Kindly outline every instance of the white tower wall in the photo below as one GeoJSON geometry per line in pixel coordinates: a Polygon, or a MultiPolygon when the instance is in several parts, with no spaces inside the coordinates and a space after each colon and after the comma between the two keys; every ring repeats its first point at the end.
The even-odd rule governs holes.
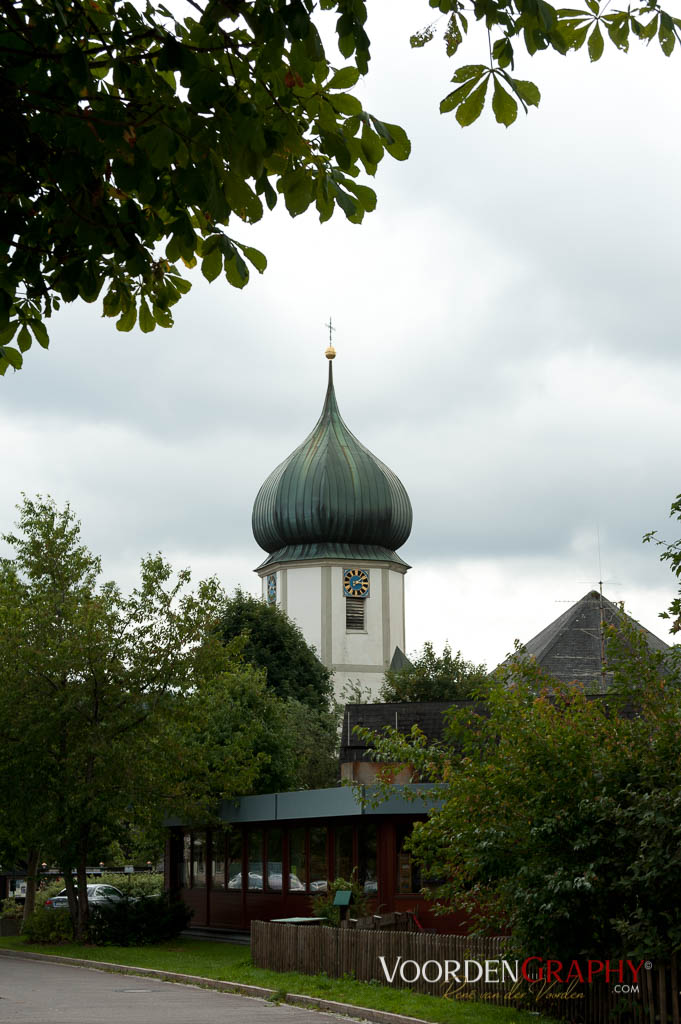
{"type": "Polygon", "coordinates": [[[343,589],[343,574],[348,564],[326,561],[315,564],[272,566],[263,576],[263,600],[267,600],[267,577],[276,573],[277,583],[277,603],[300,628],[308,643],[314,647],[320,660],[334,672],[334,690],[337,698],[348,684],[356,685],[376,696],[397,645],[405,651],[404,568],[388,563],[361,563],[361,567],[369,571],[370,581],[369,597],[364,598],[364,630],[346,629],[346,599],[343,589]]]}

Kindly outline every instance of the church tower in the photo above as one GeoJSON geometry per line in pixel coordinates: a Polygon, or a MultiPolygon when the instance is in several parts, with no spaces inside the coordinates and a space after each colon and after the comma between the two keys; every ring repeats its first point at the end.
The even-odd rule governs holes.
{"type": "Polygon", "coordinates": [[[262,580],[263,599],[282,608],[295,621],[324,664],[333,671],[336,694],[350,681],[376,693],[396,651],[405,647],[404,576],[409,567],[395,551],[408,539],[412,524],[412,509],[406,490],[395,474],[358,441],[340,417],[333,384],[334,348],[330,345],[325,354],[329,361],[328,386],[322,414],[312,431],[299,447],[273,471],[261,487],[254,502],[252,524],[255,540],[269,555],[256,571],[262,580]]]}

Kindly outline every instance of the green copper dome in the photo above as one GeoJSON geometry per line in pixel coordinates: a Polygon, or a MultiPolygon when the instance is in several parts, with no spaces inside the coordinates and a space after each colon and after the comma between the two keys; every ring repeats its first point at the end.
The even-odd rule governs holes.
{"type": "Polygon", "coordinates": [[[358,441],[345,424],[338,409],[333,384],[332,365],[329,361],[329,382],[322,414],[312,432],[300,446],[272,472],[259,491],[253,506],[252,525],[255,541],[271,555],[264,563],[331,557],[345,559],[387,560],[405,564],[394,551],[408,539],[412,524],[412,509],[406,490],[395,474],[358,441]]]}

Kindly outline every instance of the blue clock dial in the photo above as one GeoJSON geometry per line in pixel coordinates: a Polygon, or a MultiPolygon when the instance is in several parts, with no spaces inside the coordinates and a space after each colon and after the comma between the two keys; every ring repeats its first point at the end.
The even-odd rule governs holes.
{"type": "Polygon", "coordinates": [[[354,597],[365,598],[369,596],[369,574],[368,570],[357,568],[353,568],[344,570],[343,579],[343,588],[345,596],[350,597],[354,597]]]}

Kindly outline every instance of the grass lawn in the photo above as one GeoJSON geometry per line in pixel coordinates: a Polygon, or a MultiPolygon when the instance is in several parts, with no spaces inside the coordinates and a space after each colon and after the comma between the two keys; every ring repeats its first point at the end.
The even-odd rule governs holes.
{"type": "Polygon", "coordinates": [[[286,993],[301,994],[408,1015],[436,1024],[540,1024],[548,1019],[536,1014],[481,1003],[470,1004],[348,979],[332,979],[322,975],[313,976],[296,973],[279,973],[252,966],[249,947],[183,938],[157,945],[140,947],[92,946],[69,944],[48,947],[24,942],[20,937],[0,938],[0,948],[29,951],[196,975],[201,977],[235,982],[274,989],[279,997],[286,993]]]}

